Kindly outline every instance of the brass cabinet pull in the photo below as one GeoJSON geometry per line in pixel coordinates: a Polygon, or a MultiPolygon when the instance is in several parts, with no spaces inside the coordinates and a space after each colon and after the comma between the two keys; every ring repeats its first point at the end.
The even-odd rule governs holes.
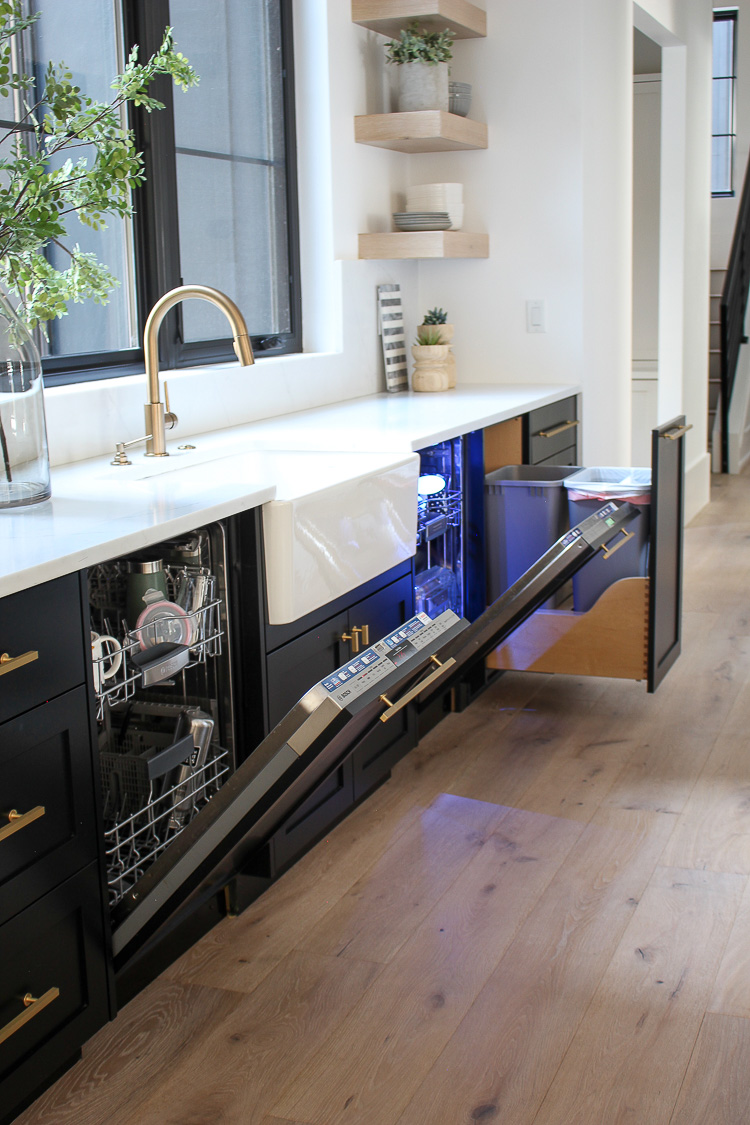
{"type": "Polygon", "coordinates": [[[545,438],[551,438],[572,428],[576,427],[580,424],[579,420],[569,420],[549,431],[539,431],[537,436],[545,438]]]}
{"type": "Polygon", "coordinates": [[[624,538],[619,540],[614,547],[610,548],[605,545],[602,549],[602,553],[605,560],[608,559],[630,540],[634,537],[635,532],[629,532],[623,527],[621,531],[624,538]]]}
{"type": "Polygon", "coordinates": [[[358,627],[353,627],[350,634],[345,633],[341,635],[341,640],[350,642],[352,654],[357,654],[360,650],[360,637],[361,629],[358,627]]]}
{"type": "Polygon", "coordinates": [[[670,440],[676,440],[693,428],[693,424],[686,424],[676,429],[675,431],[662,434],[661,436],[670,440]]]}
{"type": "Polygon", "coordinates": [[[369,626],[370,625],[366,624],[361,627],[362,643],[364,647],[368,647],[370,643],[369,634],[369,626]]]}
{"type": "Polygon", "coordinates": [[[8,824],[0,828],[0,841],[12,835],[34,821],[45,815],[45,806],[37,806],[25,813],[19,813],[14,809],[10,810],[6,815],[8,820],[8,824]]]}
{"type": "Polygon", "coordinates": [[[36,999],[31,993],[24,994],[23,1001],[25,1010],[11,1020],[4,1028],[0,1029],[0,1044],[8,1039],[52,1002],[58,998],[60,994],[59,988],[53,987],[36,999]]]}
{"type": "Polygon", "coordinates": [[[387,709],[380,717],[381,722],[386,722],[396,714],[427,687],[440,677],[451,667],[456,663],[455,658],[450,658],[442,664],[433,654],[429,660],[437,666],[428,676],[413,687],[396,703],[392,703],[384,693],[378,698],[387,705],[387,709]]]}
{"type": "Polygon", "coordinates": [[[33,650],[25,653],[17,657],[12,657],[7,653],[0,654],[0,676],[22,666],[37,660],[39,656],[38,651],[33,650]]]}

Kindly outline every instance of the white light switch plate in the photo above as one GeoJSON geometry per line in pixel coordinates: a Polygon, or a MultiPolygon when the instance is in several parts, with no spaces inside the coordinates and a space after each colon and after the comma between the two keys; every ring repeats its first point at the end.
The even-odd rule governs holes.
{"type": "Polygon", "coordinates": [[[526,301],[526,312],[527,332],[532,333],[541,333],[546,332],[546,302],[542,299],[530,299],[526,301]]]}

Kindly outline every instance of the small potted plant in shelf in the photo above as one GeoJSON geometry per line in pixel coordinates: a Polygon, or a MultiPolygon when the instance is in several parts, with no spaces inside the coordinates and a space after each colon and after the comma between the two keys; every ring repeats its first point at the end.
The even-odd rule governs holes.
{"type": "Polygon", "coordinates": [[[449,62],[452,58],[451,45],[455,34],[448,29],[437,32],[421,31],[417,21],[412,21],[400,34],[398,39],[389,41],[385,46],[387,62],[398,65],[398,111],[442,110],[447,112],[449,108],[449,62]]]}

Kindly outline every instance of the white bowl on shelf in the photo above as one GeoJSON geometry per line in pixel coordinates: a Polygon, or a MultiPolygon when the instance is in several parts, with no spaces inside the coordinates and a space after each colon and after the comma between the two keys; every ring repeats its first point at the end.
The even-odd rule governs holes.
{"type": "Polygon", "coordinates": [[[452,206],[463,202],[463,184],[449,183],[437,183],[433,184],[414,185],[406,190],[406,209],[409,211],[429,209],[431,210],[448,209],[452,206]]]}

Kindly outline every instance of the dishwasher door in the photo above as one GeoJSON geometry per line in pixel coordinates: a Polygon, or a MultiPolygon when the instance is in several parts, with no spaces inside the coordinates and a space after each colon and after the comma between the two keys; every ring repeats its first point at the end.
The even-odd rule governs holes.
{"type": "Polygon", "coordinates": [[[452,685],[508,635],[600,549],[611,543],[639,513],[637,507],[611,502],[567,533],[471,625],[448,609],[433,620],[421,613],[365,650],[308,691],[117,904],[113,914],[113,949],[116,972],[123,970],[246,867],[253,854],[308,792],[351,753],[361,738],[379,722],[385,722],[416,697],[421,703],[452,685]]]}

